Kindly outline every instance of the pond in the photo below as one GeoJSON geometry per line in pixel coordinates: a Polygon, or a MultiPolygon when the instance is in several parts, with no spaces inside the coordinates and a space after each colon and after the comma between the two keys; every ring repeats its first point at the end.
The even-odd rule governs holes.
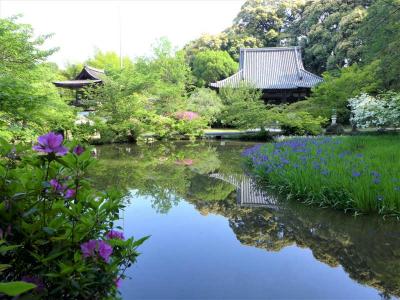
{"type": "Polygon", "coordinates": [[[139,237],[152,235],[141,247],[138,262],[126,272],[132,279],[122,282],[121,291],[124,299],[197,299],[201,298],[236,299],[274,298],[384,299],[400,297],[400,236],[399,223],[376,217],[355,217],[329,209],[316,208],[277,199],[260,190],[252,180],[244,174],[241,165],[241,151],[255,144],[245,142],[222,141],[159,143],[138,146],[126,144],[97,147],[99,165],[94,174],[98,185],[102,187],[113,186],[126,191],[129,204],[120,221],[127,236],[139,237]]]}

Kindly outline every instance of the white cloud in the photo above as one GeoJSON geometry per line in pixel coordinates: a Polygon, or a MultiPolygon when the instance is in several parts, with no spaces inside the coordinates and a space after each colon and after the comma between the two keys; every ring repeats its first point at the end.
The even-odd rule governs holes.
{"type": "Polygon", "coordinates": [[[245,0],[225,0],[203,1],[197,0],[179,1],[175,0],[125,1],[36,1],[0,0],[0,9],[1,17],[6,17],[17,14],[23,14],[22,22],[31,24],[37,34],[55,33],[55,35],[46,43],[48,47],[59,46],[60,50],[49,59],[62,66],[68,61],[72,62],[84,60],[93,54],[95,47],[105,51],[111,50],[119,53],[119,15],[121,16],[122,38],[122,46],[123,54],[131,57],[148,54],[154,41],[161,36],[167,36],[175,46],[181,47],[189,41],[198,37],[203,33],[216,34],[231,25],[233,19],[239,11],[245,0]]]}

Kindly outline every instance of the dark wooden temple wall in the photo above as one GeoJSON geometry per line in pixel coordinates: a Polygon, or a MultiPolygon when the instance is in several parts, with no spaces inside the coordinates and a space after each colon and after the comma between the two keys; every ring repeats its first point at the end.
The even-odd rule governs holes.
{"type": "Polygon", "coordinates": [[[292,103],[298,101],[303,100],[310,95],[311,90],[308,88],[300,88],[298,89],[291,89],[267,90],[263,90],[262,93],[262,98],[266,104],[267,103],[273,104],[292,103]]]}

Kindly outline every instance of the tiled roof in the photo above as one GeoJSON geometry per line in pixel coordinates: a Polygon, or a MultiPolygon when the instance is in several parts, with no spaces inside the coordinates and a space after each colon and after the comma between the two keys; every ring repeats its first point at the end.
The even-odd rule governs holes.
{"type": "Polygon", "coordinates": [[[82,70],[75,78],[74,80],[61,81],[53,82],[54,85],[58,87],[68,88],[73,89],[79,89],[86,86],[94,84],[102,83],[103,79],[105,75],[104,70],[97,69],[86,65],[82,70]]]}
{"type": "Polygon", "coordinates": [[[87,65],[86,64],[80,74],[77,75],[76,80],[82,80],[86,79],[95,80],[102,80],[102,76],[103,78],[105,74],[104,70],[94,68],[87,65]]]}
{"type": "Polygon", "coordinates": [[[239,71],[233,75],[223,80],[210,84],[210,86],[218,88],[227,86],[236,87],[243,81],[259,89],[285,89],[310,88],[324,80],[322,78],[305,70],[303,64],[301,56],[301,51],[299,47],[275,47],[273,48],[255,48],[241,49],[240,54],[239,71]]]}

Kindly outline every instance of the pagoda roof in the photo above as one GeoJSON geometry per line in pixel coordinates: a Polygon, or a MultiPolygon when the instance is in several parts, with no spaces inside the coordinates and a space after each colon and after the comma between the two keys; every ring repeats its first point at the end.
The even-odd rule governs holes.
{"type": "Polygon", "coordinates": [[[99,69],[86,65],[85,65],[81,72],[75,77],[75,80],[83,80],[87,79],[94,80],[102,80],[102,79],[105,75],[105,74],[104,70],[99,69]]]}
{"type": "Polygon", "coordinates": [[[53,82],[53,84],[57,87],[69,88],[76,89],[80,88],[93,84],[97,84],[102,82],[102,80],[91,80],[85,79],[87,80],[73,80],[61,81],[53,82]]]}
{"type": "Polygon", "coordinates": [[[104,70],[99,69],[89,66],[85,65],[81,72],[72,80],[60,81],[52,82],[55,86],[64,88],[77,89],[82,88],[89,85],[102,83],[104,78],[105,74],[104,70]]]}
{"type": "Polygon", "coordinates": [[[215,83],[210,83],[211,87],[219,88],[226,87],[238,87],[243,82],[260,89],[286,89],[311,88],[324,80],[320,77],[305,70],[302,62],[301,51],[300,47],[272,47],[270,48],[246,48],[240,49],[239,71],[231,76],[215,83]]]}

